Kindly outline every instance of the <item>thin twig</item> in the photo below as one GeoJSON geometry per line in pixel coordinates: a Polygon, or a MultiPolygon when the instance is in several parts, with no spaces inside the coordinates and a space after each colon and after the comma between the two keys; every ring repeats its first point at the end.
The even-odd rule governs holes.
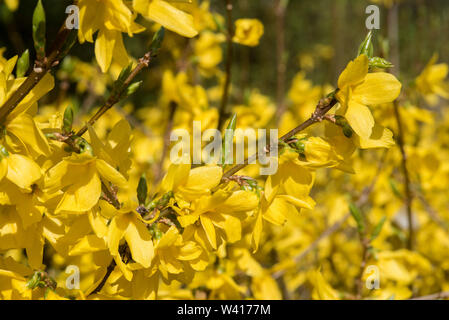
{"type": "Polygon", "coordinates": [[[102,188],[103,196],[106,201],[112,205],[118,210],[121,208],[121,205],[117,197],[117,192],[112,189],[105,183],[103,181],[101,182],[102,188]]]}
{"type": "Polygon", "coordinates": [[[115,268],[116,264],[115,260],[113,258],[111,262],[109,265],[108,265],[106,273],[102,280],[99,284],[89,295],[98,293],[99,292],[100,292],[106,283],[108,278],[115,268]]]}
{"type": "Polygon", "coordinates": [[[232,0],[226,0],[227,26],[227,57],[225,69],[225,82],[224,84],[222,98],[219,111],[218,130],[222,130],[221,129],[227,117],[227,107],[229,98],[229,94],[231,78],[232,73],[233,53],[232,39],[234,34],[232,16],[232,11],[233,7],[232,0]]]}
{"type": "Polygon", "coordinates": [[[357,278],[356,279],[356,295],[357,299],[362,299],[363,289],[363,276],[366,265],[367,262],[370,255],[370,251],[369,250],[371,247],[370,239],[366,238],[366,235],[361,235],[360,242],[361,240],[362,250],[362,259],[359,270],[359,274],[357,278]]]}
{"type": "Polygon", "coordinates": [[[410,178],[409,173],[407,167],[407,155],[405,149],[405,145],[403,131],[402,122],[398,103],[396,100],[393,104],[394,108],[394,112],[397,124],[398,130],[397,140],[398,144],[401,154],[402,158],[401,165],[404,177],[404,188],[405,193],[404,200],[406,208],[407,213],[408,225],[408,237],[407,246],[410,251],[413,247],[413,223],[412,206],[413,196],[411,191],[410,182],[410,178]]]}
{"type": "Polygon", "coordinates": [[[75,31],[67,29],[64,23],[57,35],[49,55],[42,60],[44,61],[36,61],[33,70],[30,74],[17,90],[9,97],[0,109],[0,123],[4,123],[7,117],[28,94],[43,78],[52,68],[58,65],[60,61],[67,52],[63,52],[64,47],[69,37],[70,33],[75,31]]]}
{"type": "MultiPolygon", "coordinates": [[[[288,140],[298,133],[304,130],[315,123],[322,121],[325,114],[333,108],[338,101],[333,97],[323,99],[319,102],[314,112],[310,118],[280,138],[280,140],[284,142],[288,140]]],[[[239,164],[233,167],[223,174],[222,182],[225,182],[232,176],[252,162],[257,158],[258,154],[257,154],[245,159],[243,164],[239,164]]],[[[269,152],[273,146],[267,146],[265,153],[269,153],[269,152]]]]}
{"type": "Polygon", "coordinates": [[[139,59],[139,63],[137,65],[128,77],[123,83],[122,87],[118,90],[114,94],[110,96],[106,102],[88,122],[88,123],[79,130],[76,135],[81,137],[88,129],[88,125],[92,125],[104,114],[118,102],[120,101],[124,92],[129,86],[137,75],[145,68],[148,67],[152,57],[152,51],[148,51],[143,57],[139,59]]]}

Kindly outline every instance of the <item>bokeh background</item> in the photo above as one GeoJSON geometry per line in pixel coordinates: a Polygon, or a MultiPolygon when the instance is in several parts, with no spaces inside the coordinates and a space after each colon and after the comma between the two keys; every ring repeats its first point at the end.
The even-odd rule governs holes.
{"type": "MultiPolygon", "coordinates": [[[[283,29],[285,36],[285,50],[286,80],[287,84],[301,68],[307,72],[307,77],[318,83],[327,82],[334,85],[338,75],[349,60],[355,58],[354,43],[360,43],[366,33],[365,22],[367,15],[364,11],[369,4],[378,4],[381,11],[381,28],[377,32],[376,39],[379,43],[375,46],[379,54],[386,55],[396,64],[395,72],[399,71],[402,82],[417,76],[434,53],[439,52],[441,62],[449,61],[449,44],[447,33],[449,29],[449,0],[401,0],[397,9],[390,5],[391,1],[387,0],[368,1],[364,0],[290,0],[284,17],[277,12],[275,0],[238,0],[234,7],[234,18],[246,17],[257,18],[264,22],[265,32],[259,47],[251,48],[236,45],[236,63],[234,63],[233,81],[244,88],[257,87],[267,95],[275,96],[277,83],[276,78],[276,51],[280,19],[286,20],[283,29]],[[393,42],[397,28],[397,42],[393,42]],[[389,37],[391,45],[386,44],[389,37]]],[[[6,57],[23,52],[24,48],[32,48],[32,38],[25,35],[31,34],[31,19],[35,1],[31,0],[20,1],[19,8],[13,15],[2,0],[0,0],[0,47],[7,47],[6,57]]],[[[49,37],[55,35],[64,18],[61,14],[72,1],[68,0],[43,0],[47,13],[47,28],[49,37]]],[[[150,40],[146,34],[126,39],[126,45],[134,57],[141,56],[150,40]]],[[[90,44],[84,44],[74,49],[73,54],[86,61],[92,61],[93,50],[86,50],[86,46],[94,46],[90,44]]],[[[211,0],[211,7],[213,11],[224,13],[223,1],[211,0]]],[[[147,24],[143,19],[139,23],[147,24]]]]}
{"type": "MultiPolygon", "coordinates": [[[[285,92],[296,73],[301,70],[305,71],[308,78],[317,83],[328,83],[335,86],[337,77],[348,61],[355,57],[354,43],[360,43],[366,34],[365,21],[368,15],[364,11],[369,4],[379,5],[381,15],[381,28],[377,32],[375,49],[378,55],[388,57],[395,65],[394,72],[399,72],[400,80],[406,83],[417,76],[436,51],[441,62],[449,62],[449,44],[447,33],[449,29],[449,0],[401,0],[397,7],[391,5],[391,0],[368,1],[364,0],[289,0],[285,16],[276,9],[277,0],[240,0],[235,2],[233,13],[235,19],[244,17],[257,18],[264,22],[265,32],[258,47],[235,46],[235,61],[233,67],[233,83],[242,90],[252,87],[257,87],[265,94],[275,98],[278,84],[276,57],[280,31],[284,34],[285,92]]],[[[35,4],[35,0],[23,0],[15,13],[11,13],[6,6],[4,0],[0,0],[0,47],[8,48],[4,55],[9,56],[22,53],[25,48],[32,48],[31,27],[32,14],[35,4]]],[[[56,34],[63,21],[65,8],[73,2],[69,0],[43,0],[47,15],[47,33],[51,42],[51,36],[56,34]]],[[[144,53],[151,39],[147,33],[125,39],[126,46],[133,57],[139,57],[144,53]]],[[[146,96],[139,95],[139,101],[133,101],[137,108],[154,99],[159,88],[158,73],[150,75],[157,78],[147,84],[146,96]]],[[[93,44],[77,45],[71,53],[87,62],[93,61],[93,44]]],[[[223,1],[211,0],[211,9],[222,14],[225,13],[223,1]]],[[[189,41],[171,33],[177,41],[189,41]]],[[[142,18],[139,23],[149,25],[142,18]]],[[[243,97],[243,92],[233,98],[243,97]]]]}

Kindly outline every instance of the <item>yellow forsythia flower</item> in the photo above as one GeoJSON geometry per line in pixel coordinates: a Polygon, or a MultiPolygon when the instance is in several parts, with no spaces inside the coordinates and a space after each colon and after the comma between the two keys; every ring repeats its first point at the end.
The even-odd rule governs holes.
{"type": "Polygon", "coordinates": [[[257,46],[259,44],[259,40],[264,33],[264,26],[259,20],[255,19],[239,19],[235,21],[236,30],[234,36],[233,41],[240,44],[253,47],[257,46]]]}
{"type": "Polygon", "coordinates": [[[160,24],[166,28],[183,36],[191,38],[197,35],[198,33],[194,26],[194,23],[192,15],[188,14],[172,5],[168,2],[174,2],[176,1],[150,0],[133,0],[133,9],[145,17],[154,21],[160,24]]]}
{"type": "Polygon", "coordinates": [[[437,101],[437,95],[449,100],[449,82],[444,81],[449,73],[449,69],[448,64],[445,63],[435,64],[438,59],[438,55],[435,54],[431,59],[425,68],[420,75],[416,78],[416,82],[417,90],[426,98],[429,103],[434,105],[437,101]]]}
{"type": "Polygon", "coordinates": [[[394,101],[399,95],[401,88],[401,83],[391,74],[382,72],[374,73],[368,73],[369,65],[368,57],[363,54],[350,62],[338,79],[338,88],[340,89],[336,96],[341,105],[341,107],[337,113],[345,116],[351,127],[359,137],[359,143],[361,148],[383,147],[388,147],[394,144],[391,131],[376,124],[373,116],[368,106],[373,106],[394,101]]]}

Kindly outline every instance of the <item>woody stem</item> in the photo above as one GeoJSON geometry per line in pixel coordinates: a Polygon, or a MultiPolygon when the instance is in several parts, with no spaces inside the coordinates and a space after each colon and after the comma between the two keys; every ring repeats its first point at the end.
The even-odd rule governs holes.
{"type": "Polygon", "coordinates": [[[227,107],[229,98],[229,94],[231,78],[232,71],[233,57],[233,53],[232,40],[234,32],[233,28],[232,15],[232,11],[233,7],[232,0],[226,0],[227,26],[227,58],[225,68],[225,80],[220,107],[219,109],[218,130],[222,130],[221,129],[227,117],[227,107]]]}
{"type": "Polygon", "coordinates": [[[148,67],[152,57],[152,51],[148,51],[143,57],[139,59],[139,62],[124,82],[120,89],[114,92],[108,99],[105,103],[87,123],[87,124],[82,127],[76,134],[78,136],[82,136],[88,129],[88,125],[92,126],[96,121],[118,102],[119,102],[122,97],[124,92],[129,86],[137,75],[145,68],[148,67]]]}
{"type": "MultiPolygon", "coordinates": [[[[322,121],[325,114],[332,109],[338,101],[333,97],[320,101],[311,117],[301,124],[280,138],[281,141],[285,142],[300,132],[306,129],[315,123],[322,121]]],[[[239,171],[246,167],[248,164],[257,158],[257,154],[245,159],[244,163],[236,165],[224,173],[221,181],[224,182],[239,171]]],[[[265,152],[268,153],[270,150],[270,145],[265,152]]]]}
{"type": "Polygon", "coordinates": [[[414,236],[413,227],[413,220],[412,209],[413,195],[411,191],[410,180],[409,173],[407,167],[407,154],[405,150],[405,146],[403,130],[402,122],[398,102],[396,101],[393,103],[395,116],[397,124],[398,130],[397,142],[400,150],[402,159],[401,163],[401,167],[403,172],[404,178],[404,191],[405,195],[404,200],[406,208],[408,223],[408,237],[407,246],[410,251],[413,247],[413,240],[414,236]]]}
{"type": "Polygon", "coordinates": [[[4,123],[7,117],[28,94],[44,77],[52,68],[58,65],[60,61],[68,52],[65,47],[66,43],[69,38],[70,33],[75,31],[67,29],[65,23],[63,24],[57,35],[51,50],[47,56],[36,64],[34,66],[33,70],[23,83],[20,86],[6,101],[0,109],[0,123],[4,123]]]}

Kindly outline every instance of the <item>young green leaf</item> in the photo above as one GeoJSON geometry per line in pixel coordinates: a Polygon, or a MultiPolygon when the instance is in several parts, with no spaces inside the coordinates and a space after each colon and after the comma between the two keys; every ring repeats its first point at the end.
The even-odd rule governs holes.
{"type": "Polygon", "coordinates": [[[369,57],[367,58],[372,58],[373,56],[373,52],[374,50],[372,40],[373,35],[373,31],[371,30],[370,30],[365,39],[361,44],[358,51],[358,56],[364,54],[369,57]]]}
{"type": "Polygon", "coordinates": [[[128,96],[129,96],[135,93],[141,86],[143,82],[144,81],[137,81],[139,82],[135,82],[129,85],[126,91],[125,95],[128,96]]]}
{"type": "Polygon", "coordinates": [[[64,134],[67,134],[71,132],[72,131],[73,117],[73,111],[70,105],[65,110],[63,120],[63,126],[62,130],[64,134]]]}
{"type": "Polygon", "coordinates": [[[161,47],[165,34],[165,28],[163,27],[161,27],[155,34],[153,37],[150,47],[151,55],[154,56],[155,56],[161,47]]]}
{"type": "Polygon", "coordinates": [[[31,289],[33,289],[37,287],[41,280],[41,276],[40,278],[41,273],[37,271],[32,275],[32,276],[27,283],[27,287],[31,289]]]}
{"type": "Polygon", "coordinates": [[[122,70],[119,75],[117,79],[114,83],[114,88],[118,88],[122,86],[126,79],[128,78],[132,71],[132,62],[129,64],[124,68],[122,70]]]}
{"type": "Polygon", "coordinates": [[[27,48],[20,57],[17,62],[16,75],[17,78],[21,78],[21,77],[25,76],[25,75],[29,68],[30,63],[29,62],[29,51],[27,48]]]}
{"type": "Polygon", "coordinates": [[[378,236],[379,235],[386,220],[386,216],[383,216],[376,226],[375,227],[371,236],[371,241],[375,240],[378,236]]]}
{"type": "Polygon", "coordinates": [[[353,217],[355,220],[356,221],[359,234],[363,234],[365,229],[365,225],[364,218],[360,210],[355,204],[351,203],[349,206],[350,212],[353,217]]]}
{"type": "Polygon", "coordinates": [[[223,167],[224,166],[230,162],[228,161],[232,161],[233,160],[228,158],[232,155],[233,145],[234,132],[236,128],[236,126],[237,114],[234,114],[231,118],[227,127],[225,131],[225,133],[222,150],[222,159],[221,163],[223,167]]]}
{"type": "Polygon", "coordinates": [[[403,197],[397,186],[397,182],[392,178],[389,179],[389,184],[395,196],[396,196],[400,199],[404,198],[403,197]]]}
{"type": "Polygon", "coordinates": [[[36,6],[33,14],[32,23],[33,36],[35,51],[36,49],[37,60],[41,61],[45,57],[46,35],[46,18],[45,11],[42,4],[42,0],[38,0],[38,2],[36,6]]]}

